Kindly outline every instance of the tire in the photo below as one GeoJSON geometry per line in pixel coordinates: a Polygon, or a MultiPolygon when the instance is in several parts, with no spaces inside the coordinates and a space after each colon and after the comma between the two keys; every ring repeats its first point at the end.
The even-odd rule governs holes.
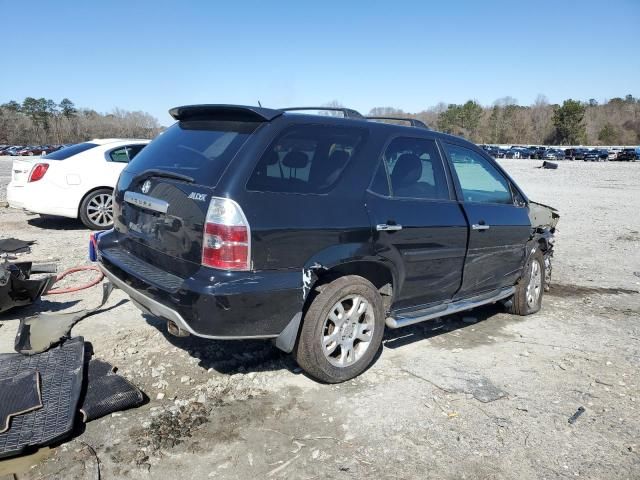
{"type": "Polygon", "coordinates": [[[355,377],[369,367],[380,347],[385,327],[385,313],[381,296],[373,284],[359,276],[350,275],[339,278],[323,286],[312,301],[305,315],[294,353],[295,358],[301,368],[311,376],[326,383],[340,383],[355,377]],[[361,305],[366,302],[364,309],[357,307],[362,312],[350,318],[345,317],[354,306],[354,302],[358,299],[361,305]],[[342,320],[341,326],[336,328],[338,319],[342,320]]]}
{"type": "Polygon", "coordinates": [[[112,211],[113,201],[112,196],[113,192],[112,189],[102,188],[90,192],[83,198],[79,210],[79,218],[86,227],[93,230],[103,230],[111,228],[113,224],[113,209],[112,211]]]}
{"type": "Polygon", "coordinates": [[[541,308],[543,295],[545,286],[545,277],[544,256],[538,248],[529,258],[525,266],[524,274],[516,285],[516,291],[512,298],[505,304],[507,311],[512,314],[524,316],[538,312],[541,308]]]}

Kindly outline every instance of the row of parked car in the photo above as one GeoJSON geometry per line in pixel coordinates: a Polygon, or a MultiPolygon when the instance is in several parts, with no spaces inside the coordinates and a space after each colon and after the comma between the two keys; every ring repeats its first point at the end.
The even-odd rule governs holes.
{"type": "Polygon", "coordinates": [[[606,161],[610,160],[615,161],[634,161],[640,159],[640,147],[636,147],[626,148],[616,147],[608,149],[602,148],[572,148],[562,149],[550,147],[538,146],[513,146],[507,149],[489,145],[481,145],[482,148],[495,158],[561,160],[606,161]]]}
{"type": "Polygon", "coordinates": [[[0,145],[0,156],[37,156],[46,155],[73,144],[48,144],[46,145],[0,145]]]}

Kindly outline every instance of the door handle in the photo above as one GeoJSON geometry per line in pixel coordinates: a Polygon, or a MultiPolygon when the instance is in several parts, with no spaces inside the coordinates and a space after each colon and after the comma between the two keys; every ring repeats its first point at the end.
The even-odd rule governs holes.
{"type": "Polygon", "coordinates": [[[391,224],[379,224],[377,225],[376,226],[376,230],[379,231],[397,231],[402,230],[403,227],[401,225],[391,224]]]}
{"type": "Polygon", "coordinates": [[[473,224],[472,227],[473,230],[482,231],[487,230],[491,227],[489,225],[479,224],[473,224]]]}

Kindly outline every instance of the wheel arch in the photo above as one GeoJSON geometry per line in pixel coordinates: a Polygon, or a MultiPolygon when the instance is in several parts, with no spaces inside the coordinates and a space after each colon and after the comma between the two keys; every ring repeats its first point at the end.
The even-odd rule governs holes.
{"type": "MultiPolygon", "coordinates": [[[[311,291],[321,291],[323,285],[325,285],[341,277],[352,275],[357,275],[369,281],[373,284],[383,297],[383,302],[387,311],[393,301],[397,281],[394,272],[388,263],[373,259],[359,259],[338,263],[330,267],[324,267],[318,264],[311,270],[315,279],[310,288],[311,291]]],[[[306,308],[310,300],[311,295],[307,295],[305,303],[306,308]]]]}
{"type": "Polygon", "coordinates": [[[346,260],[328,265],[315,261],[308,263],[302,270],[303,290],[303,301],[301,310],[294,316],[282,332],[275,340],[275,346],[288,354],[292,351],[300,335],[303,317],[316,296],[322,291],[322,287],[339,278],[350,275],[358,275],[370,281],[381,293],[385,312],[389,310],[397,290],[397,274],[391,263],[382,258],[369,257],[365,258],[346,260]]]}

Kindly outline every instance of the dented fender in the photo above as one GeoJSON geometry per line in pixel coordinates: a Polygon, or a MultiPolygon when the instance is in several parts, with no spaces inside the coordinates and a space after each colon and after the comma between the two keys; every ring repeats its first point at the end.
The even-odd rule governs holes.
{"type": "Polygon", "coordinates": [[[543,252],[544,260],[545,282],[545,288],[547,291],[551,282],[552,270],[552,261],[555,238],[556,227],[560,218],[558,211],[554,208],[537,202],[529,201],[529,215],[532,227],[532,234],[527,246],[529,253],[527,258],[539,249],[543,252]]]}

